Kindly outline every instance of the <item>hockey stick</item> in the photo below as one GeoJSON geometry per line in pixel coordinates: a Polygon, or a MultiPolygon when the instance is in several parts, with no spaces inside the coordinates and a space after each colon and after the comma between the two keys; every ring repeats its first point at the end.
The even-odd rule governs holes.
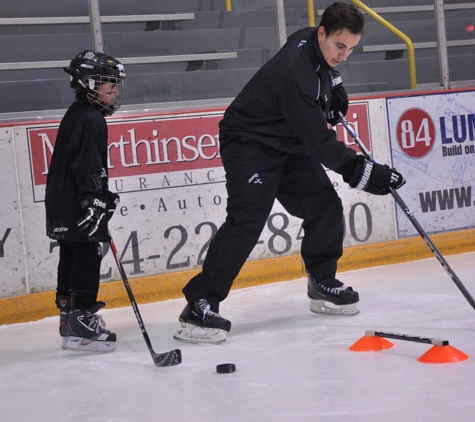
{"type": "Polygon", "coordinates": [[[373,336],[389,338],[400,340],[415,342],[435,345],[440,346],[445,346],[449,345],[449,341],[447,340],[421,337],[417,336],[412,336],[404,334],[400,334],[374,331],[370,330],[366,330],[365,335],[368,336],[373,336]]]}
{"type": "Polygon", "coordinates": [[[181,350],[177,349],[163,353],[157,353],[153,350],[150,339],[146,330],[142,319],[130,285],[116,248],[110,233],[109,231],[109,243],[124,284],[135,314],[143,335],[144,339],[156,366],[160,367],[164,367],[177,365],[182,362],[181,350]]]}
{"type": "MultiPolygon", "coordinates": [[[[393,189],[389,188],[390,193],[407,217],[411,222],[416,230],[425,242],[450,277],[462,293],[472,307],[475,309],[475,301],[471,295],[451,268],[447,262],[420,225],[415,218],[411,210],[407,206],[397,192],[393,189]]],[[[352,137],[363,154],[364,157],[374,163],[377,163],[370,154],[356,133],[355,133],[346,119],[340,112],[340,121],[344,127],[352,137]]]]}

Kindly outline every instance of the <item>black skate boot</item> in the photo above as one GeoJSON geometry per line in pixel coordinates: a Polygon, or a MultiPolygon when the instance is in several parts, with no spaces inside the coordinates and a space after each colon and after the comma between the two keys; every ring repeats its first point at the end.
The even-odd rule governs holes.
{"type": "Polygon", "coordinates": [[[355,304],[359,301],[359,294],[350,287],[346,286],[338,280],[334,280],[333,285],[329,286],[318,283],[310,273],[308,273],[308,289],[307,296],[311,299],[310,310],[315,313],[352,316],[358,314],[359,310],[355,304]]]}
{"type": "Polygon", "coordinates": [[[70,296],[65,296],[59,295],[57,298],[56,303],[60,310],[60,318],[59,333],[61,337],[68,337],[67,328],[69,320],[69,316],[71,307],[71,300],[70,296]]]}
{"type": "Polygon", "coordinates": [[[226,333],[231,330],[231,322],[223,318],[217,313],[213,312],[207,300],[204,298],[195,303],[188,303],[180,315],[179,320],[181,323],[181,328],[174,333],[174,339],[186,342],[195,343],[212,343],[217,344],[226,341],[226,333]],[[197,333],[192,332],[197,329],[197,333]]]}
{"type": "Polygon", "coordinates": [[[92,307],[83,310],[79,309],[72,309],[69,317],[68,330],[68,340],[62,348],[70,350],[80,350],[102,352],[111,352],[115,350],[116,334],[111,332],[105,328],[106,324],[101,316],[96,314],[100,309],[105,306],[104,302],[96,302],[92,307]]]}

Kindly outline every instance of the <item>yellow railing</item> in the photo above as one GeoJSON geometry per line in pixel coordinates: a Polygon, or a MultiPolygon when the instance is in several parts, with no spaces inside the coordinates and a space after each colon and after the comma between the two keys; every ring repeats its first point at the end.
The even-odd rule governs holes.
{"type": "MultiPolygon", "coordinates": [[[[413,89],[417,88],[415,57],[414,46],[410,38],[367,6],[361,0],[350,0],[354,4],[402,40],[406,44],[408,53],[409,76],[410,82],[410,88],[413,89]]],[[[307,0],[308,10],[308,21],[310,27],[315,27],[314,4],[313,0],[307,0]]],[[[226,0],[226,11],[232,11],[232,7],[231,0],[226,0]]]]}
{"type": "Polygon", "coordinates": [[[308,6],[308,23],[310,27],[314,27],[315,25],[314,7],[314,3],[313,0],[307,0],[308,6]]]}
{"type": "Polygon", "coordinates": [[[370,16],[402,40],[406,44],[408,53],[409,74],[410,84],[410,88],[413,89],[417,88],[416,75],[416,70],[415,59],[414,46],[410,38],[403,33],[394,26],[379,15],[359,0],[351,0],[352,4],[353,3],[370,16]]]}

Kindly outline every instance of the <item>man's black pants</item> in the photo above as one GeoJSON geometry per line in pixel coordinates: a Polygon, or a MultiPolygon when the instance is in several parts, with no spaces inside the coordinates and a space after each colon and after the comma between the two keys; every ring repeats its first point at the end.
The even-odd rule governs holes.
{"type": "Polygon", "coordinates": [[[226,174],[228,198],[226,219],[212,240],[201,273],[190,280],[183,290],[185,296],[188,302],[195,302],[204,297],[208,299],[214,312],[218,312],[220,302],[226,298],[236,277],[259,239],[276,198],[290,214],[303,219],[304,236],[301,246],[301,254],[307,269],[319,281],[325,284],[334,280],[337,266],[337,260],[342,256],[344,231],[342,204],[323,166],[306,153],[290,154],[271,149],[253,141],[243,138],[225,144],[220,151],[226,174]]]}

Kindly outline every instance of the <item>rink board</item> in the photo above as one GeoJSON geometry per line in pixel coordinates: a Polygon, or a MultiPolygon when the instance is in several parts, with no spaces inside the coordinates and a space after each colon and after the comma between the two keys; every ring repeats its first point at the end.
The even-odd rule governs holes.
{"type": "MultiPolygon", "coordinates": [[[[226,196],[224,171],[220,161],[218,143],[218,123],[225,110],[206,110],[193,112],[161,114],[109,119],[109,163],[110,189],[120,194],[121,202],[110,224],[110,228],[128,276],[139,279],[200,269],[210,240],[225,218],[226,196]]],[[[47,173],[59,122],[45,124],[36,123],[1,129],[0,146],[0,181],[6,197],[0,206],[4,224],[1,231],[0,268],[4,276],[0,298],[55,290],[58,244],[45,236],[44,193],[47,173]]],[[[391,197],[377,197],[349,188],[338,174],[327,172],[343,202],[345,218],[345,247],[362,246],[397,240],[408,235],[398,213],[397,224],[395,205],[391,197]]],[[[347,118],[377,161],[403,168],[407,161],[401,160],[390,128],[405,105],[401,99],[378,98],[351,102],[347,118]]],[[[302,237],[301,220],[292,216],[276,201],[258,243],[249,258],[249,262],[279,257],[292,257],[298,254],[302,237]]],[[[103,283],[120,279],[108,246],[105,243],[101,275],[103,283]]],[[[421,186],[414,181],[416,174],[400,192],[404,198],[418,197],[421,186]]],[[[466,209],[451,209],[450,221],[460,218],[469,223],[464,227],[475,227],[474,218],[461,213],[466,209]]],[[[339,140],[353,148],[357,148],[342,126],[336,126],[339,140]]],[[[460,179],[443,189],[454,189],[467,181],[460,179]]],[[[430,227],[439,232],[447,229],[436,222],[430,227]]],[[[452,165],[448,160],[441,160],[436,166],[452,165]]],[[[412,97],[407,107],[415,104],[420,99],[412,97]]],[[[416,216],[420,214],[416,202],[412,208],[416,216]]]]}

